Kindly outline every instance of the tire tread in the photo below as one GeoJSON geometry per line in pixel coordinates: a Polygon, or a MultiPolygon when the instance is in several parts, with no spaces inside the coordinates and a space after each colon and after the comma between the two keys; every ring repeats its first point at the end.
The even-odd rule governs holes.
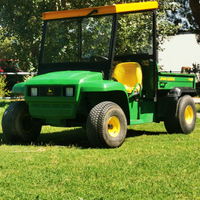
{"type": "MultiPolygon", "coordinates": [[[[105,140],[105,139],[103,136],[103,129],[105,125],[104,124],[104,118],[107,113],[110,109],[116,108],[120,110],[121,110],[125,119],[126,127],[127,125],[126,118],[123,112],[120,107],[116,104],[112,102],[108,101],[106,101],[98,104],[94,107],[92,109],[89,114],[86,125],[86,129],[88,138],[90,142],[93,147],[105,148],[109,148],[110,147],[105,140]]],[[[126,137],[126,134],[125,135],[126,137]]]]}

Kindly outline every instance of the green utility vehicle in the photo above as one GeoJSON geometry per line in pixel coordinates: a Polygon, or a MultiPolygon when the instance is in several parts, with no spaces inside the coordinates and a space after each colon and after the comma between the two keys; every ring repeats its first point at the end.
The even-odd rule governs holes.
{"type": "Polygon", "coordinates": [[[43,13],[44,26],[38,72],[37,76],[23,83],[16,84],[13,88],[13,93],[24,94],[25,101],[14,102],[4,112],[2,123],[3,132],[8,140],[14,144],[18,141],[33,142],[38,138],[42,125],[49,125],[63,127],[70,127],[81,126],[86,128],[88,138],[92,146],[101,148],[112,147],[119,147],[125,141],[127,130],[127,125],[132,125],[164,121],[165,126],[168,133],[189,133],[193,131],[196,121],[196,109],[192,97],[196,95],[195,84],[195,75],[166,73],[160,72],[157,65],[156,34],[156,10],[159,4],[155,1],[150,2],[132,3],[92,8],[43,13]]]}

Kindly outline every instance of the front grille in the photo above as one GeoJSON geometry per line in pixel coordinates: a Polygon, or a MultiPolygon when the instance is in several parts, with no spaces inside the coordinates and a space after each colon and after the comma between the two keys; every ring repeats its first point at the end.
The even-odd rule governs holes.
{"type": "Polygon", "coordinates": [[[48,97],[46,96],[53,97],[51,96],[56,97],[57,97],[61,96],[62,92],[62,88],[57,86],[40,86],[39,89],[39,96],[43,96],[48,97]]]}

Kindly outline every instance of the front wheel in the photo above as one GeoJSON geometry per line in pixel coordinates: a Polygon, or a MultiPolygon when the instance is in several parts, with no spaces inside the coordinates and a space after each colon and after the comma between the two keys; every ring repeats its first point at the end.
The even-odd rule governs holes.
{"type": "Polygon", "coordinates": [[[37,139],[39,135],[41,130],[41,126],[39,125],[33,125],[32,123],[32,119],[29,113],[28,106],[24,101],[19,101],[11,104],[5,111],[3,115],[2,122],[2,126],[3,132],[8,141],[12,143],[15,143],[19,141],[26,142],[28,143],[33,142],[37,139]]]}
{"type": "Polygon", "coordinates": [[[185,95],[178,100],[177,105],[175,116],[170,118],[166,118],[164,122],[166,129],[168,132],[169,133],[182,133],[186,134],[190,133],[194,130],[196,122],[196,109],[195,104],[193,100],[189,95],[185,95]]]}
{"type": "Polygon", "coordinates": [[[106,101],[100,103],[93,108],[90,112],[87,120],[86,129],[88,138],[91,144],[95,147],[103,148],[107,148],[108,147],[113,148],[121,146],[124,141],[126,137],[127,129],[127,122],[126,117],[122,109],[116,104],[112,102],[106,101]]]}

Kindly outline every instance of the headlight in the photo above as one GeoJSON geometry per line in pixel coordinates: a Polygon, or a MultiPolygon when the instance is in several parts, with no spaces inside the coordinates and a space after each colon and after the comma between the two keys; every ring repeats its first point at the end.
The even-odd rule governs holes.
{"type": "Polygon", "coordinates": [[[65,96],[69,97],[73,97],[74,95],[74,88],[72,87],[66,87],[65,90],[65,96]]]}
{"type": "Polygon", "coordinates": [[[38,96],[38,88],[34,87],[36,88],[31,88],[31,96],[38,96]]]}

